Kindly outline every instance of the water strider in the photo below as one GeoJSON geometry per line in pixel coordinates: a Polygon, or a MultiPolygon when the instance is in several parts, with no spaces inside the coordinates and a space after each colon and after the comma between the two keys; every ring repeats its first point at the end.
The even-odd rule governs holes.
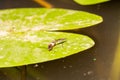
{"type": "Polygon", "coordinates": [[[53,48],[55,46],[59,44],[61,44],[65,42],[66,40],[66,38],[62,38],[58,39],[54,41],[53,41],[48,45],[48,49],[50,52],[53,48]]]}

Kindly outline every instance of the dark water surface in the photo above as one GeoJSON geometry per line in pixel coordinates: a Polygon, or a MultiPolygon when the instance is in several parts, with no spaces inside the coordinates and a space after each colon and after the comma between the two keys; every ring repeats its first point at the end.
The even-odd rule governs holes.
{"type": "MultiPolygon", "coordinates": [[[[71,56],[61,59],[47,62],[38,64],[36,65],[28,65],[27,68],[23,67],[24,68],[19,67],[7,68],[1,68],[0,71],[0,80],[20,80],[21,78],[21,73],[26,74],[22,76],[24,77],[25,75],[27,78],[27,80],[109,80],[111,68],[113,61],[114,56],[117,45],[120,29],[120,2],[116,0],[107,2],[105,3],[89,6],[84,6],[78,5],[78,4],[73,2],[73,0],[45,0],[51,3],[55,8],[62,8],[79,10],[86,11],[97,14],[103,17],[104,21],[103,23],[93,26],[95,27],[90,27],[88,28],[75,30],[71,31],[71,32],[83,34],[87,35],[94,39],[96,43],[96,45],[90,49],[71,56]],[[23,71],[22,73],[22,69],[27,69],[27,74],[23,71]]],[[[41,7],[40,5],[35,2],[34,2],[31,0],[0,0],[0,9],[16,8],[37,7],[41,7]]]]}

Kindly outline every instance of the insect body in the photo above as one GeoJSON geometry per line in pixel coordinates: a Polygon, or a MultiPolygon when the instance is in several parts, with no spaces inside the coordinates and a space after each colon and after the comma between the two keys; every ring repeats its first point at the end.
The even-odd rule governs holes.
{"type": "Polygon", "coordinates": [[[50,52],[53,48],[55,46],[59,44],[61,44],[65,42],[67,40],[65,38],[61,38],[59,39],[58,39],[52,42],[48,45],[48,49],[50,52]]]}

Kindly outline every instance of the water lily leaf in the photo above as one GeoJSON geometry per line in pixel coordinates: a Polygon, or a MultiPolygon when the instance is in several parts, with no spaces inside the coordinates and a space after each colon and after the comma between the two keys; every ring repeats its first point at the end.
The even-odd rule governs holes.
{"type": "Polygon", "coordinates": [[[24,65],[35,63],[38,63],[48,61],[65,57],[79,52],[87,49],[93,46],[94,45],[94,41],[90,38],[84,35],[69,33],[61,32],[57,32],[35,31],[21,32],[2,32],[1,30],[0,43],[0,67],[8,67],[24,65]],[[55,43],[57,44],[50,50],[48,48],[49,45],[55,43]],[[58,40],[62,40],[63,38],[65,41],[66,42],[61,42],[58,40]],[[56,39],[56,43],[55,41],[56,39]]]}
{"type": "Polygon", "coordinates": [[[77,3],[83,5],[91,5],[101,3],[106,2],[111,0],[73,0],[77,3]]]}
{"type": "Polygon", "coordinates": [[[62,58],[79,52],[87,49],[93,46],[94,45],[94,41],[90,38],[84,35],[70,33],[58,32],[47,32],[47,30],[60,30],[73,29],[86,27],[97,24],[101,22],[102,22],[102,18],[99,16],[85,12],[79,11],[70,10],[58,9],[47,9],[43,8],[41,9],[37,8],[33,9],[34,8],[31,8],[27,9],[19,9],[1,10],[0,13],[0,67],[9,67],[25,65],[30,64],[43,62],[56,59],[62,58]]]}
{"type": "Polygon", "coordinates": [[[42,9],[38,8],[26,8],[22,9],[17,9],[5,10],[1,10],[0,13],[0,27],[8,30],[10,28],[14,28],[14,26],[17,30],[22,29],[30,30],[28,29],[37,30],[64,30],[73,29],[82,28],[94,25],[99,23],[102,22],[102,17],[101,17],[97,15],[82,11],[71,10],[63,9],[52,9],[40,8],[42,9]]]}

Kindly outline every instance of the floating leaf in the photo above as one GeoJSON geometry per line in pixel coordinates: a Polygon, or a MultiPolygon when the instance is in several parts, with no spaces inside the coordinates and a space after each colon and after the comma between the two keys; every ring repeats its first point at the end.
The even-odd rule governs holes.
{"type": "Polygon", "coordinates": [[[0,36],[0,67],[6,67],[17,66],[29,64],[41,62],[43,62],[56,59],[62,58],[79,52],[87,49],[93,46],[94,45],[94,41],[88,37],[83,35],[69,33],[59,32],[47,32],[43,31],[39,32],[40,31],[35,32],[31,31],[29,32],[23,33],[17,32],[19,33],[9,33],[5,35],[0,36]],[[52,42],[57,39],[62,39],[60,38],[65,38],[66,40],[65,42],[60,44],[56,44],[50,52],[48,49],[48,45],[52,42]]]}
{"type": "Polygon", "coordinates": [[[73,0],[76,2],[82,5],[91,5],[101,3],[109,1],[110,0],[73,0]]]}
{"type": "Polygon", "coordinates": [[[62,58],[79,52],[87,49],[93,46],[94,45],[94,41],[90,38],[84,35],[68,33],[58,32],[47,32],[47,30],[64,30],[71,29],[82,28],[97,24],[101,22],[102,22],[102,18],[99,16],[85,12],[79,11],[70,10],[58,9],[49,9],[41,8],[43,9],[35,8],[31,8],[27,9],[21,9],[1,10],[0,13],[0,67],[8,67],[25,65],[30,64],[43,62],[56,59],[62,58]],[[66,41],[62,43],[59,44],[58,45],[59,41],[53,46],[54,45],[50,46],[53,47],[50,51],[48,48],[49,43],[54,44],[56,39],[65,39],[66,41]]]}
{"type": "Polygon", "coordinates": [[[37,8],[28,8],[26,9],[17,9],[5,10],[1,10],[0,13],[0,27],[4,29],[13,28],[14,26],[17,30],[22,29],[30,30],[28,29],[37,30],[66,30],[71,29],[82,28],[94,25],[99,23],[102,22],[102,18],[100,16],[86,12],[80,11],[71,10],[61,9],[49,9],[41,8],[43,9],[37,8]]]}

